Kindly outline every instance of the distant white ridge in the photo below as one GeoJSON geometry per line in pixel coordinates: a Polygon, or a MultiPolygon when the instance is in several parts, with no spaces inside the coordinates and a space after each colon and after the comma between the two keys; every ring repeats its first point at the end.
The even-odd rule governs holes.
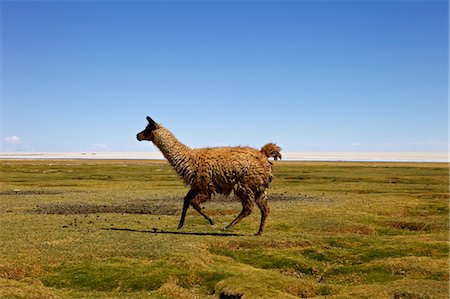
{"type": "Polygon", "coordinates": [[[283,154],[283,160],[302,161],[349,161],[384,162],[382,161],[391,162],[449,162],[449,157],[447,152],[288,152],[283,154]]]}

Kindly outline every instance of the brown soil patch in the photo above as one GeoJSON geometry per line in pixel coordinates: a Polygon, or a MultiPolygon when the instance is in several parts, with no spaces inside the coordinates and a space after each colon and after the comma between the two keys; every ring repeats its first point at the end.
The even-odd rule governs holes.
{"type": "Polygon", "coordinates": [[[427,231],[431,229],[430,225],[425,223],[415,222],[390,222],[386,224],[388,225],[387,226],[397,229],[407,230],[412,231],[427,231]]]}
{"type": "Polygon", "coordinates": [[[14,190],[1,191],[0,194],[1,195],[46,195],[55,195],[64,193],[60,191],[48,190],[20,190],[18,189],[14,190]]]}
{"type": "Polygon", "coordinates": [[[36,207],[36,209],[32,212],[40,214],[60,214],[65,215],[88,214],[107,213],[130,214],[168,215],[175,215],[179,213],[180,208],[177,206],[165,203],[146,201],[135,201],[126,203],[106,204],[78,203],[58,203],[41,205],[36,207]]]}
{"type": "Polygon", "coordinates": [[[12,267],[5,265],[0,264],[0,278],[8,279],[19,280],[25,277],[25,273],[26,273],[24,269],[16,267],[12,267]]]}

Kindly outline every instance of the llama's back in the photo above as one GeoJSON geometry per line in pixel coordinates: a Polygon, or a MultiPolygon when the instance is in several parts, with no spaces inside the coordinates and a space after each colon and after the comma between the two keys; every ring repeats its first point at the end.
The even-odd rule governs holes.
{"type": "Polygon", "coordinates": [[[272,178],[272,168],[267,156],[257,149],[246,147],[219,147],[217,148],[210,148],[194,149],[193,151],[196,162],[197,173],[195,181],[192,183],[204,190],[206,189],[213,193],[220,193],[228,195],[233,189],[240,188],[246,188],[250,189],[254,192],[262,192],[268,185],[272,178]]]}

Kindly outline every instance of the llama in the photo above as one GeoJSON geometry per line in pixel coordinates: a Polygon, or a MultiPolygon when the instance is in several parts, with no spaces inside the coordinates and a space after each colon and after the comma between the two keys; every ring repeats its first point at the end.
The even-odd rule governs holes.
{"type": "Polygon", "coordinates": [[[224,229],[226,230],[234,226],[251,213],[255,202],[261,211],[261,217],[259,229],[256,235],[261,235],[270,209],[267,200],[266,189],[273,178],[272,171],[272,164],[269,160],[270,156],[276,160],[281,157],[281,148],[273,143],[268,143],[259,150],[248,147],[228,147],[200,148],[192,149],[182,143],[167,129],[147,116],[148,124],[144,130],[136,135],[139,141],[145,140],[153,142],[159,149],[170,164],[183,179],[186,185],[190,186],[190,190],[185,197],[178,229],[183,227],[187,210],[190,205],[212,225],[214,224],[213,220],[204,213],[200,205],[210,199],[212,194],[222,194],[227,196],[233,191],[236,197],[240,199],[243,208],[239,215],[224,229]]]}

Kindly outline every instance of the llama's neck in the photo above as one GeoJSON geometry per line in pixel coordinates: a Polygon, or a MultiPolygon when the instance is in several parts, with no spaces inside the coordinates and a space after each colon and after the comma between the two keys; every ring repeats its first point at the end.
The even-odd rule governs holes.
{"type": "Polygon", "coordinates": [[[171,132],[159,124],[158,127],[153,133],[154,134],[153,143],[157,146],[164,156],[168,161],[174,168],[179,175],[184,176],[187,169],[191,167],[192,150],[188,147],[179,141],[171,132]]]}

